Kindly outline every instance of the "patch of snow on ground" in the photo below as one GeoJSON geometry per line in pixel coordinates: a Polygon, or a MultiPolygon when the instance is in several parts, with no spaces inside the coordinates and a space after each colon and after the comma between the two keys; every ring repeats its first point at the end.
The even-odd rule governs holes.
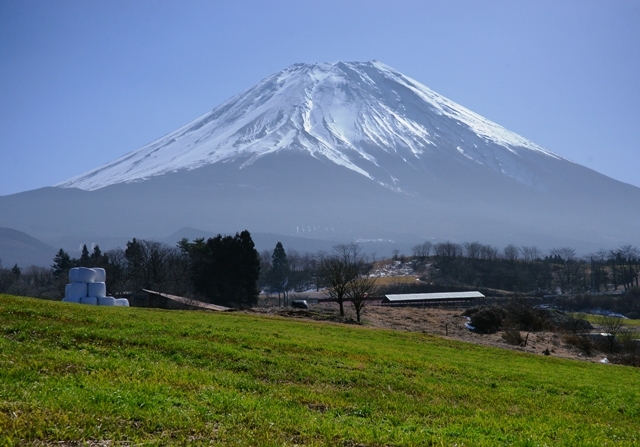
{"type": "Polygon", "coordinates": [[[402,276],[406,276],[415,274],[412,262],[403,263],[398,260],[394,261],[392,260],[376,267],[373,272],[370,273],[369,277],[383,277],[402,276]]]}

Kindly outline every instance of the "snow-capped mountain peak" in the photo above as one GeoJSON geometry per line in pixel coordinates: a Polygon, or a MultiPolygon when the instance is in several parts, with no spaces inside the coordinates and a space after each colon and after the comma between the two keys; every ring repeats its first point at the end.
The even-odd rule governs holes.
{"type": "Polygon", "coordinates": [[[181,170],[191,170],[218,162],[241,161],[240,166],[246,166],[270,154],[281,151],[298,151],[340,165],[394,190],[406,190],[401,174],[397,173],[396,162],[426,170],[432,157],[447,157],[477,164],[510,177],[529,186],[537,186],[537,180],[524,161],[531,154],[560,159],[554,154],[438,94],[416,81],[377,61],[295,64],[266,78],[253,87],[234,97],[188,124],[141,148],[102,166],[57,185],[92,190],[123,182],[135,182],[181,170]]]}

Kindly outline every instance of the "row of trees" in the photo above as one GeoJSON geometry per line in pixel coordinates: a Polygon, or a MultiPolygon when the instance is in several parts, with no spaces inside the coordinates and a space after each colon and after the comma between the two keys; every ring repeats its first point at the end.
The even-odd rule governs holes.
{"type": "Polygon", "coordinates": [[[100,267],[105,269],[107,273],[107,293],[114,295],[120,295],[144,289],[162,290],[167,293],[178,294],[185,293],[189,290],[188,277],[188,258],[180,248],[154,241],[139,240],[135,238],[126,244],[126,248],[121,248],[110,250],[103,254],[98,246],[93,247],[93,251],[90,255],[85,245],[80,258],[72,258],[62,249],[56,254],[51,270],[53,276],[58,280],[63,294],[69,269],[75,267],[100,267]]]}
{"type": "Polygon", "coordinates": [[[10,269],[3,268],[0,260],[0,293],[37,297],[49,299],[59,299],[63,296],[70,269],[74,267],[100,267],[105,269],[107,274],[107,293],[114,296],[128,295],[146,289],[183,296],[217,304],[239,307],[247,307],[256,304],[260,289],[257,285],[260,272],[260,258],[248,231],[244,231],[233,236],[217,236],[208,240],[198,239],[192,242],[184,239],[175,247],[159,242],[136,239],[127,242],[126,247],[102,252],[99,246],[93,247],[91,251],[85,245],[79,258],[72,257],[62,249],[57,252],[50,268],[32,266],[22,270],[17,265],[10,269]]]}
{"type": "Polygon", "coordinates": [[[278,294],[278,305],[282,294],[284,305],[288,305],[288,292],[292,290],[298,291],[325,288],[327,297],[339,304],[340,316],[344,316],[344,302],[350,302],[356,313],[356,320],[360,322],[361,312],[365,305],[368,297],[375,290],[375,279],[367,275],[374,266],[358,244],[342,244],[334,246],[330,252],[321,251],[314,254],[300,254],[292,249],[287,255],[282,244],[278,241],[272,253],[265,251],[261,254],[261,273],[260,284],[266,292],[278,294]]]}
{"type": "Polygon", "coordinates": [[[233,236],[218,236],[209,239],[183,240],[173,247],[160,242],[134,239],[126,243],[126,247],[102,252],[98,246],[93,247],[91,253],[85,244],[80,258],[73,258],[61,248],[56,254],[51,268],[30,267],[24,275],[16,265],[12,270],[0,268],[0,292],[55,299],[63,296],[69,270],[74,267],[101,267],[107,271],[107,293],[116,296],[125,295],[146,289],[198,299],[217,304],[244,307],[255,305],[259,294],[259,284],[268,290],[286,296],[289,291],[326,287],[327,295],[339,304],[340,314],[344,317],[344,302],[353,304],[358,322],[367,297],[374,291],[375,280],[367,275],[373,266],[358,244],[337,245],[331,252],[319,252],[315,254],[300,254],[293,249],[288,255],[279,241],[272,253],[265,252],[259,256],[249,233],[244,231],[233,236]]]}
{"type": "Polygon", "coordinates": [[[260,269],[260,260],[249,232],[244,231],[233,236],[218,236],[207,239],[197,239],[192,242],[184,238],[175,248],[160,242],[134,239],[126,243],[126,248],[111,250],[103,254],[97,245],[91,255],[84,249],[80,259],[71,258],[62,248],[54,259],[54,263],[51,268],[52,276],[59,279],[63,293],[69,268],[80,266],[105,268],[107,275],[107,292],[115,296],[133,293],[146,289],[198,299],[215,304],[242,307],[247,307],[256,304],[259,293],[257,285],[260,269]]]}
{"type": "Polygon", "coordinates": [[[622,288],[626,290],[639,285],[640,267],[640,250],[633,246],[627,245],[614,250],[602,251],[582,257],[577,256],[576,251],[569,247],[552,248],[546,255],[535,246],[521,246],[509,245],[502,250],[492,246],[474,242],[460,244],[449,242],[433,244],[426,242],[413,247],[414,260],[414,268],[418,270],[425,269],[428,261],[432,280],[445,284],[459,284],[521,292],[545,291],[550,292],[557,290],[561,293],[572,293],[588,291],[599,292],[622,288]]]}
{"type": "MultiPolygon", "coordinates": [[[[79,258],[72,258],[62,249],[56,254],[51,270],[31,266],[23,272],[16,266],[12,269],[0,269],[0,293],[56,298],[63,295],[69,268],[77,266],[106,268],[108,293],[117,295],[149,289],[225,305],[248,306],[256,303],[259,289],[278,294],[286,306],[288,292],[325,288],[329,297],[337,301],[343,314],[343,302],[357,303],[374,289],[367,275],[374,265],[357,244],[338,244],[331,252],[301,253],[292,250],[286,251],[280,242],[273,251],[263,251],[259,256],[247,231],[234,235],[207,239],[184,240],[174,247],[159,242],[134,239],[123,248],[102,252],[97,245],[90,251],[85,245],[79,258]]],[[[638,286],[640,267],[640,250],[632,245],[580,257],[569,247],[555,248],[546,253],[534,246],[508,246],[501,250],[493,246],[474,242],[461,244],[446,242],[434,244],[426,242],[412,247],[412,258],[395,253],[394,259],[411,264],[416,272],[423,271],[428,281],[437,285],[500,289],[526,293],[552,293],[557,290],[562,293],[597,292],[638,286]]],[[[355,311],[359,317],[361,307],[355,311]]]]}
{"type": "Polygon", "coordinates": [[[60,298],[55,279],[49,269],[37,266],[30,266],[24,269],[19,268],[16,264],[13,268],[3,268],[0,259],[0,293],[10,294],[20,296],[27,296],[51,299],[60,298]]]}

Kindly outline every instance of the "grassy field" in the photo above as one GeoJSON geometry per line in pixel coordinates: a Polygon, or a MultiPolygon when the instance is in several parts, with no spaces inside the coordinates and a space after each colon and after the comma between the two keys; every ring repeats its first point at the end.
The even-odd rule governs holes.
{"type": "MultiPolygon", "coordinates": [[[[640,329],[640,320],[634,319],[623,319],[622,322],[623,326],[630,328],[636,329],[640,329]]],[[[585,319],[593,324],[597,325],[599,320],[600,316],[592,314],[581,314],[575,313],[572,315],[578,316],[585,319]]]]}
{"type": "Polygon", "coordinates": [[[380,277],[376,278],[376,286],[385,286],[397,284],[413,284],[417,282],[418,278],[417,276],[388,276],[384,277],[380,277]]]}
{"type": "Polygon", "coordinates": [[[640,445],[640,369],[557,359],[461,343],[420,334],[368,329],[362,327],[294,321],[235,313],[213,313],[85,306],[0,295],[0,445],[69,445],[101,441],[103,445],[213,445],[452,446],[573,446],[640,445]]]}

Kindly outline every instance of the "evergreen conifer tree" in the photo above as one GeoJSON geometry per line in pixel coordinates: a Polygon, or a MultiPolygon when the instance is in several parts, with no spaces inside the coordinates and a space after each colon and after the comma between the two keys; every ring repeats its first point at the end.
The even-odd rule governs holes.
{"type": "Polygon", "coordinates": [[[207,301],[212,303],[240,307],[249,307],[256,304],[259,292],[257,285],[260,269],[259,255],[255,247],[249,232],[246,230],[233,236],[223,236],[219,234],[214,238],[209,238],[206,242],[202,239],[196,239],[192,244],[183,239],[179,244],[180,249],[189,255],[191,267],[191,276],[194,290],[207,301]]]}
{"type": "Polygon", "coordinates": [[[90,257],[88,249],[86,245],[87,244],[84,244],[82,250],[81,256],[79,260],[79,265],[83,267],[89,267],[90,265],[90,257]]]}
{"type": "Polygon", "coordinates": [[[100,261],[102,257],[102,254],[98,244],[94,246],[93,252],[90,256],[91,259],[95,261],[100,261]]]}
{"type": "Polygon", "coordinates": [[[105,253],[103,255],[99,246],[100,245],[95,245],[92,252],[90,256],[90,261],[91,267],[105,267],[108,263],[108,258],[105,253]]]}
{"type": "Polygon", "coordinates": [[[131,241],[127,242],[125,252],[125,257],[127,261],[128,272],[130,273],[131,284],[134,289],[145,288],[151,287],[150,286],[147,273],[145,267],[148,256],[144,243],[144,241],[138,241],[135,237],[131,241]]]}
{"type": "Polygon", "coordinates": [[[284,292],[286,297],[287,284],[290,271],[290,268],[284,248],[281,242],[278,241],[272,255],[272,267],[270,271],[269,285],[271,289],[277,291],[279,300],[280,300],[280,294],[284,292]]]}
{"type": "Polygon", "coordinates": [[[52,275],[58,278],[74,266],[74,260],[70,258],[69,254],[61,248],[55,256],[54,259],[54,263],[51,267],[52,275]]]}

